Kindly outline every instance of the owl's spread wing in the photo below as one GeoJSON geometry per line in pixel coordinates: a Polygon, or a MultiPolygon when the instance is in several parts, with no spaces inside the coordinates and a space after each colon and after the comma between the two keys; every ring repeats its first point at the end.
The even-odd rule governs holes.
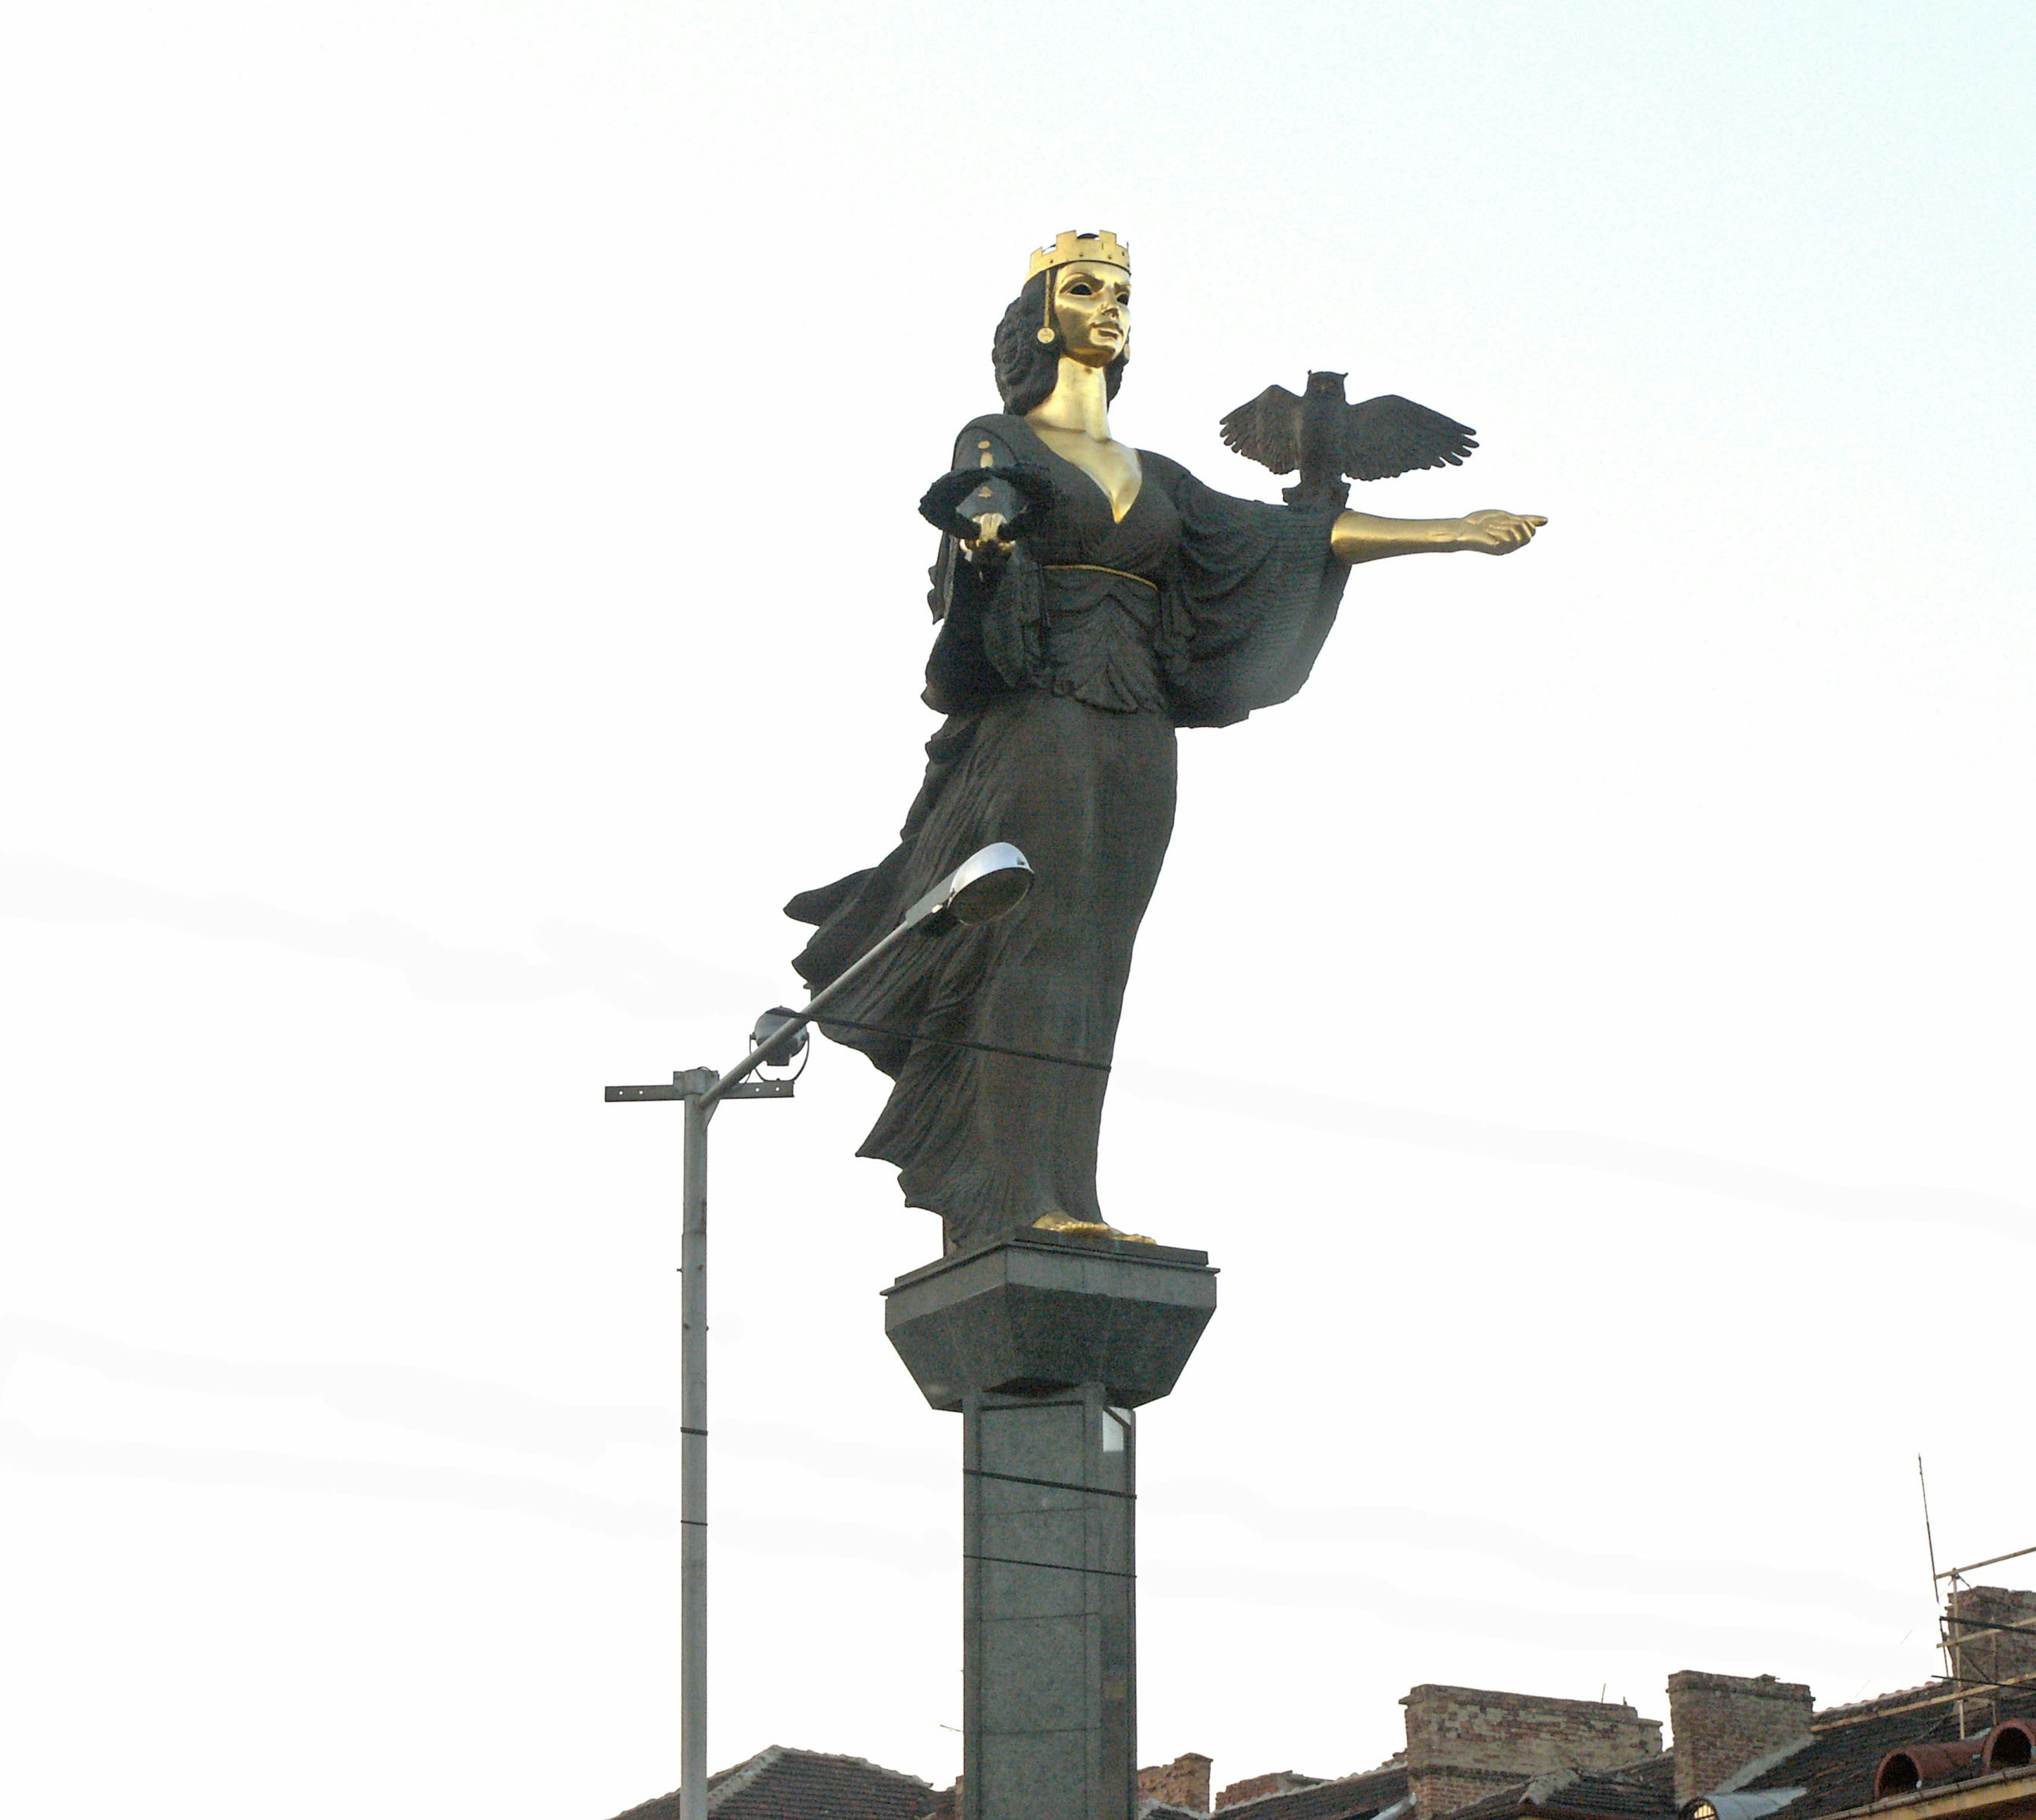
{"type": "Polygon", "coordinates": [[[1459,465],[1477,446],[1474,431],[1446,416],[1396,395],[1382,395],[1349,406],[1345,437],[1344,470],[1351,477],[1362,481],[1389,477],[1416,469],[1459,465]]]}
{"type": "Polygon", "coordinates": [[[1220,420],[1221,437],[1227,447],[1279,474],[1296,470],[1300,464],[1300,425],[1302,399],[1283,386],[1274,383],[1249,403],[1238,407],[1220,420]]]}

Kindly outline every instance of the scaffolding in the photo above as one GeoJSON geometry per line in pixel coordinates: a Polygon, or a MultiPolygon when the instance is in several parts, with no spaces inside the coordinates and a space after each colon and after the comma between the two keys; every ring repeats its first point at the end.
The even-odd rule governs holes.
{"type": "MultiPolygon", "coordinates": [[[[1922,1456],[1917,1455],[1917,1462],[1940,1651],[1945,1672],[1934,1679],[1947,1683],[1955,1697],[1959,1739],[1968,1738],[1967,1688],[1985,1689],[1990,1727],[2000,1724],[2000,1694],[2004,1689],[2036,1684],[2036,1671],[2002,1676],[2001,1637],[2036,1637],[2036,1625],[1966,1617],[1963,1600],[1974,1590],[1966,1577],[1981,1569],[2036,1554],[2035,1545],[1940,1571],[1937,1569],[1922,1456]],[[1978,1672],[1973,1646],[1992,1640],[1990,1675],[1978,1672]]],[[[2036,1647],[2017,1652],[2023,1660],[2036,1656],[2036,1647]]]]}
{"type": "MultiPolygon", "coordinates": [[[[1968,1689],[1983,1690],[1990,1727],[2000,1722],[2000,1694],[2004,1689],[2036,1684],[2036,1672],[2001,1675],[2002,1638],[2036,1637],[2036,1625],[1966,1616],[1962,1607],[1974,1590],[1968,1577],[1978,1570],[2036,1554],[2036,1545],[1939,1572],[1935,1567],[1932,1547],[1933,1600],[1939,1588],[1949,1588],[1938,1613],[1940,1648],[1947,1671],[1943,1677],[1955,1692],[1959,1739],[1968,1737],[1968,1689]],[[1982,1664],[1975,1648],[1991,1640],[1993,1649],[1982,1664]]],[[[1978,1705],[1981,1697],[1977,1692],[1970,1698],[1978,1705]]],[[[2030,1650],[2015,1652],[2027,1656],[2030,1650]]]]}

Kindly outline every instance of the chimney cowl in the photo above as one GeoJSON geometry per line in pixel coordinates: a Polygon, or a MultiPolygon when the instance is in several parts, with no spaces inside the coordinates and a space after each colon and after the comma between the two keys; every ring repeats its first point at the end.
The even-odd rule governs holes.
{"type": "Polygon", "coordinates": [[[1876,1801],[1913,1792],[1925,1785],[1969,1777],[1985,1772],[1983,1755],[1987,1739],[1918,1742],[1887,1751],[1876,1770],[1872,1796],[1876,1801]]]}
{"type": "Polygon", "coordinates": [[[1983,1742],[1982,1760],[1986,1773],[2030,1767],[2036,1759],[2036,1720],[2010,1718],[1998,1724],[1986,1735],[1983,1742]]]}

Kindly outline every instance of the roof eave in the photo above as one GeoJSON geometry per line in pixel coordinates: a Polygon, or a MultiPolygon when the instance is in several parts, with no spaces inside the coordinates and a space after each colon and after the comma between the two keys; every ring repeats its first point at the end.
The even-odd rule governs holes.
{"type": "Polygon", "coordinates": [[[2002,1820],[2024,1814],[2036,1814],[2036,1771],[2019,1768],[1961,1781],[1953,1786],[1936,1790],[1919,1789],[1820,1816],[1818,1820],[1861,1820],[1859,1817],[1900,1814],[1905,1820],[1952,1820],[1952,1817],[1983,1813],[2002,1820]]]}

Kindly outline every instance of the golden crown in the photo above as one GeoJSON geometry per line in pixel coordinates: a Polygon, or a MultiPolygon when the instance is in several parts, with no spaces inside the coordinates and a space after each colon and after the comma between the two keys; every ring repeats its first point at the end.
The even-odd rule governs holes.
{"type": "Polygon", "coordinates": [[[1027,281],[1041,272],[1080,261],[1096,262],[1120,266],[1128,273],[1130,269],[1129,248],[1107,231],[1084,234],[1070,231],[1058,234],[1051,248],[1039,248],[1031,254],[1027,273],[1027,281]]]}

